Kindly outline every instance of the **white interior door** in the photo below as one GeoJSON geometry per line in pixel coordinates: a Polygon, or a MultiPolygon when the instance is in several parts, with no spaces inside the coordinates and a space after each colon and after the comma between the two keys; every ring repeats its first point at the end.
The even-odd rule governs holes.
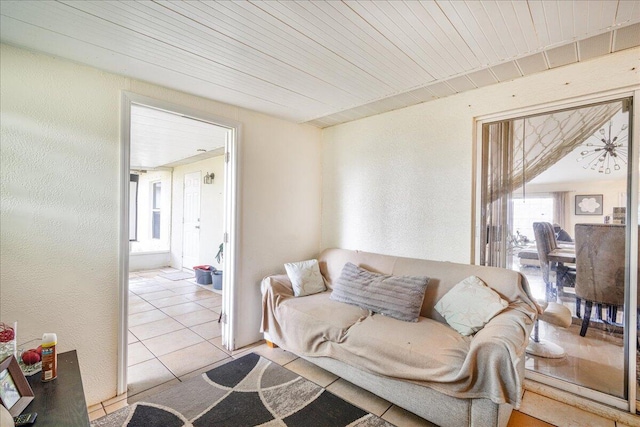
{"type": "Polygon", "coordinates": [[[200,204],[201,182],[201,171],[184,174],[183,215],[183,236],[182,267],[191,269],[200,263],[200,204]]]}

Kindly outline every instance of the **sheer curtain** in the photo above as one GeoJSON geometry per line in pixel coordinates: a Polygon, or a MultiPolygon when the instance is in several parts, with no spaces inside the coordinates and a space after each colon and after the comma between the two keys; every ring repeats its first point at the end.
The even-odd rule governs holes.
{"type": "Polygon", "coordinates": [[[559,225],[564,229],[566,224],[567,211],[566,208],[566,203],[568,195],[568,192],[553,192],[552,194],[554,207],[553,222],[559,225]]]}
{"type": "Polygon", "coordinates": [[[507,259],[507,247],[510,219],[510,210],[512,191],[512,154],[511,121],[505,121],[483,125],[483,163],[482,186],[484,190],[481,197],[482,209],[481,214],[484,226],[481,235],[483,244],[480,248],[481,264],[499,267],[506,267],[507,259]]]}
{"type": "Polygon", "coordinates": [[[599,129],[617,113],[622,107],[620,102],[607,104],[603,104],[580,109],[555,112],[551,114],[530,117],[513,121],[512,127],[513,133],[513,151],[514,155],[512,175],[514,185],[522,186],[545,171],[576,148],[599,129]]]}
{"type": "MultiPolygon", "coordinates": [[[[622,108],[620,101],[576,109],[559,111],[551,113],[504,121],[484,124],[483,127],[481,216],[482,220],[481,241],[486,244],[480,246],[480,263],[498,267],[507,267],[511,220],[510,203],[513,191],[521,188],[526,199],[526,184],[564,157],[582,143],[622,108]]],[[[553,220],[562,226],[565,226],[565,197],[559,197],[553,220]]]]}

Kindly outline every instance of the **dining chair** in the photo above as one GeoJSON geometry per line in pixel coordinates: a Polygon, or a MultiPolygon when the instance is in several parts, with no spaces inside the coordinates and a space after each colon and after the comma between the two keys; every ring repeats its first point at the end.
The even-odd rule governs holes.
{"type": "Polygon", "coordinates": [[[616,323],[617,309],[624,306],[625,282],[625,242],[626,238],[625,225],[609,224],[576,224],[575,229],[576,257],[576,268],[577,272],[575,289],[576,295],[585,300],[585,310],[579,335],[585,337],[590,321],[592,308],[595,303],[599,312],[597,317],[601,319],[601,306],[608,307],[607,323],[616,323]]]}
{"type": "MultiPolygon", "coordinates": [[[[551,251],[562,249],[558,244],[555,238],[555,233],[552,224],[547,222],[534,222],[533,225],[537,251],[543,278],[546,288],[546,301],[555,301],[557,296],[557,291],[560,290],[563,295],[567,295],[564,291],[564,287],[574,287],[575,283],[575,270],[564,265],[550,260],[548,256],[551,251]],[[556,281],[555,285],[551,282],[550,275],[551,270],[556,272],[556,281]]],[[[579,309],[581,305],[580,299],[576,298],[576,312],[579,313],[579,309]]]]}

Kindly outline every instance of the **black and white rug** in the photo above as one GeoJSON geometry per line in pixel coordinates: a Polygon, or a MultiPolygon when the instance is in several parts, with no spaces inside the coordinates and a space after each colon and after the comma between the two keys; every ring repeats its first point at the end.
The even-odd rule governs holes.
{"type": "Polygon", "coordinates": [[[249,354],[141,401],[94,421],[92,427],[147,427],[160,426],[165,427],[208,426],[247,427],[251,426],[324,427],[352,426],[357,427],[393,427],[389,423],[347,402],[287,369],[255,354],[249,354]]]}

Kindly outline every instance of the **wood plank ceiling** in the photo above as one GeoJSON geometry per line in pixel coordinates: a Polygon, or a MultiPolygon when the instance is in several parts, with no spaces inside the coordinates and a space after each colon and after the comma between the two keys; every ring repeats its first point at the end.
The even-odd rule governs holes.
{"type": "Polygon", "coordinates": [[[0,41],[47,53],[113,72],[295,121],[322,127],[422,102],[640,45],[640,2],[633,0],[505,0],[353,1],[109,1],[4,1],[0,2],[0,41]]]}
{"type": "Polygon", "coordinates": [[[221,127],[190,118],[160,110],[139,105],[132,105],[131,110],[131,144],[130,161],[131,169],[138,170],[155,169],[161,167],[173,167],[183,164],[190,163],[223,154],[227,137],[228,130],[221,127]]]}

